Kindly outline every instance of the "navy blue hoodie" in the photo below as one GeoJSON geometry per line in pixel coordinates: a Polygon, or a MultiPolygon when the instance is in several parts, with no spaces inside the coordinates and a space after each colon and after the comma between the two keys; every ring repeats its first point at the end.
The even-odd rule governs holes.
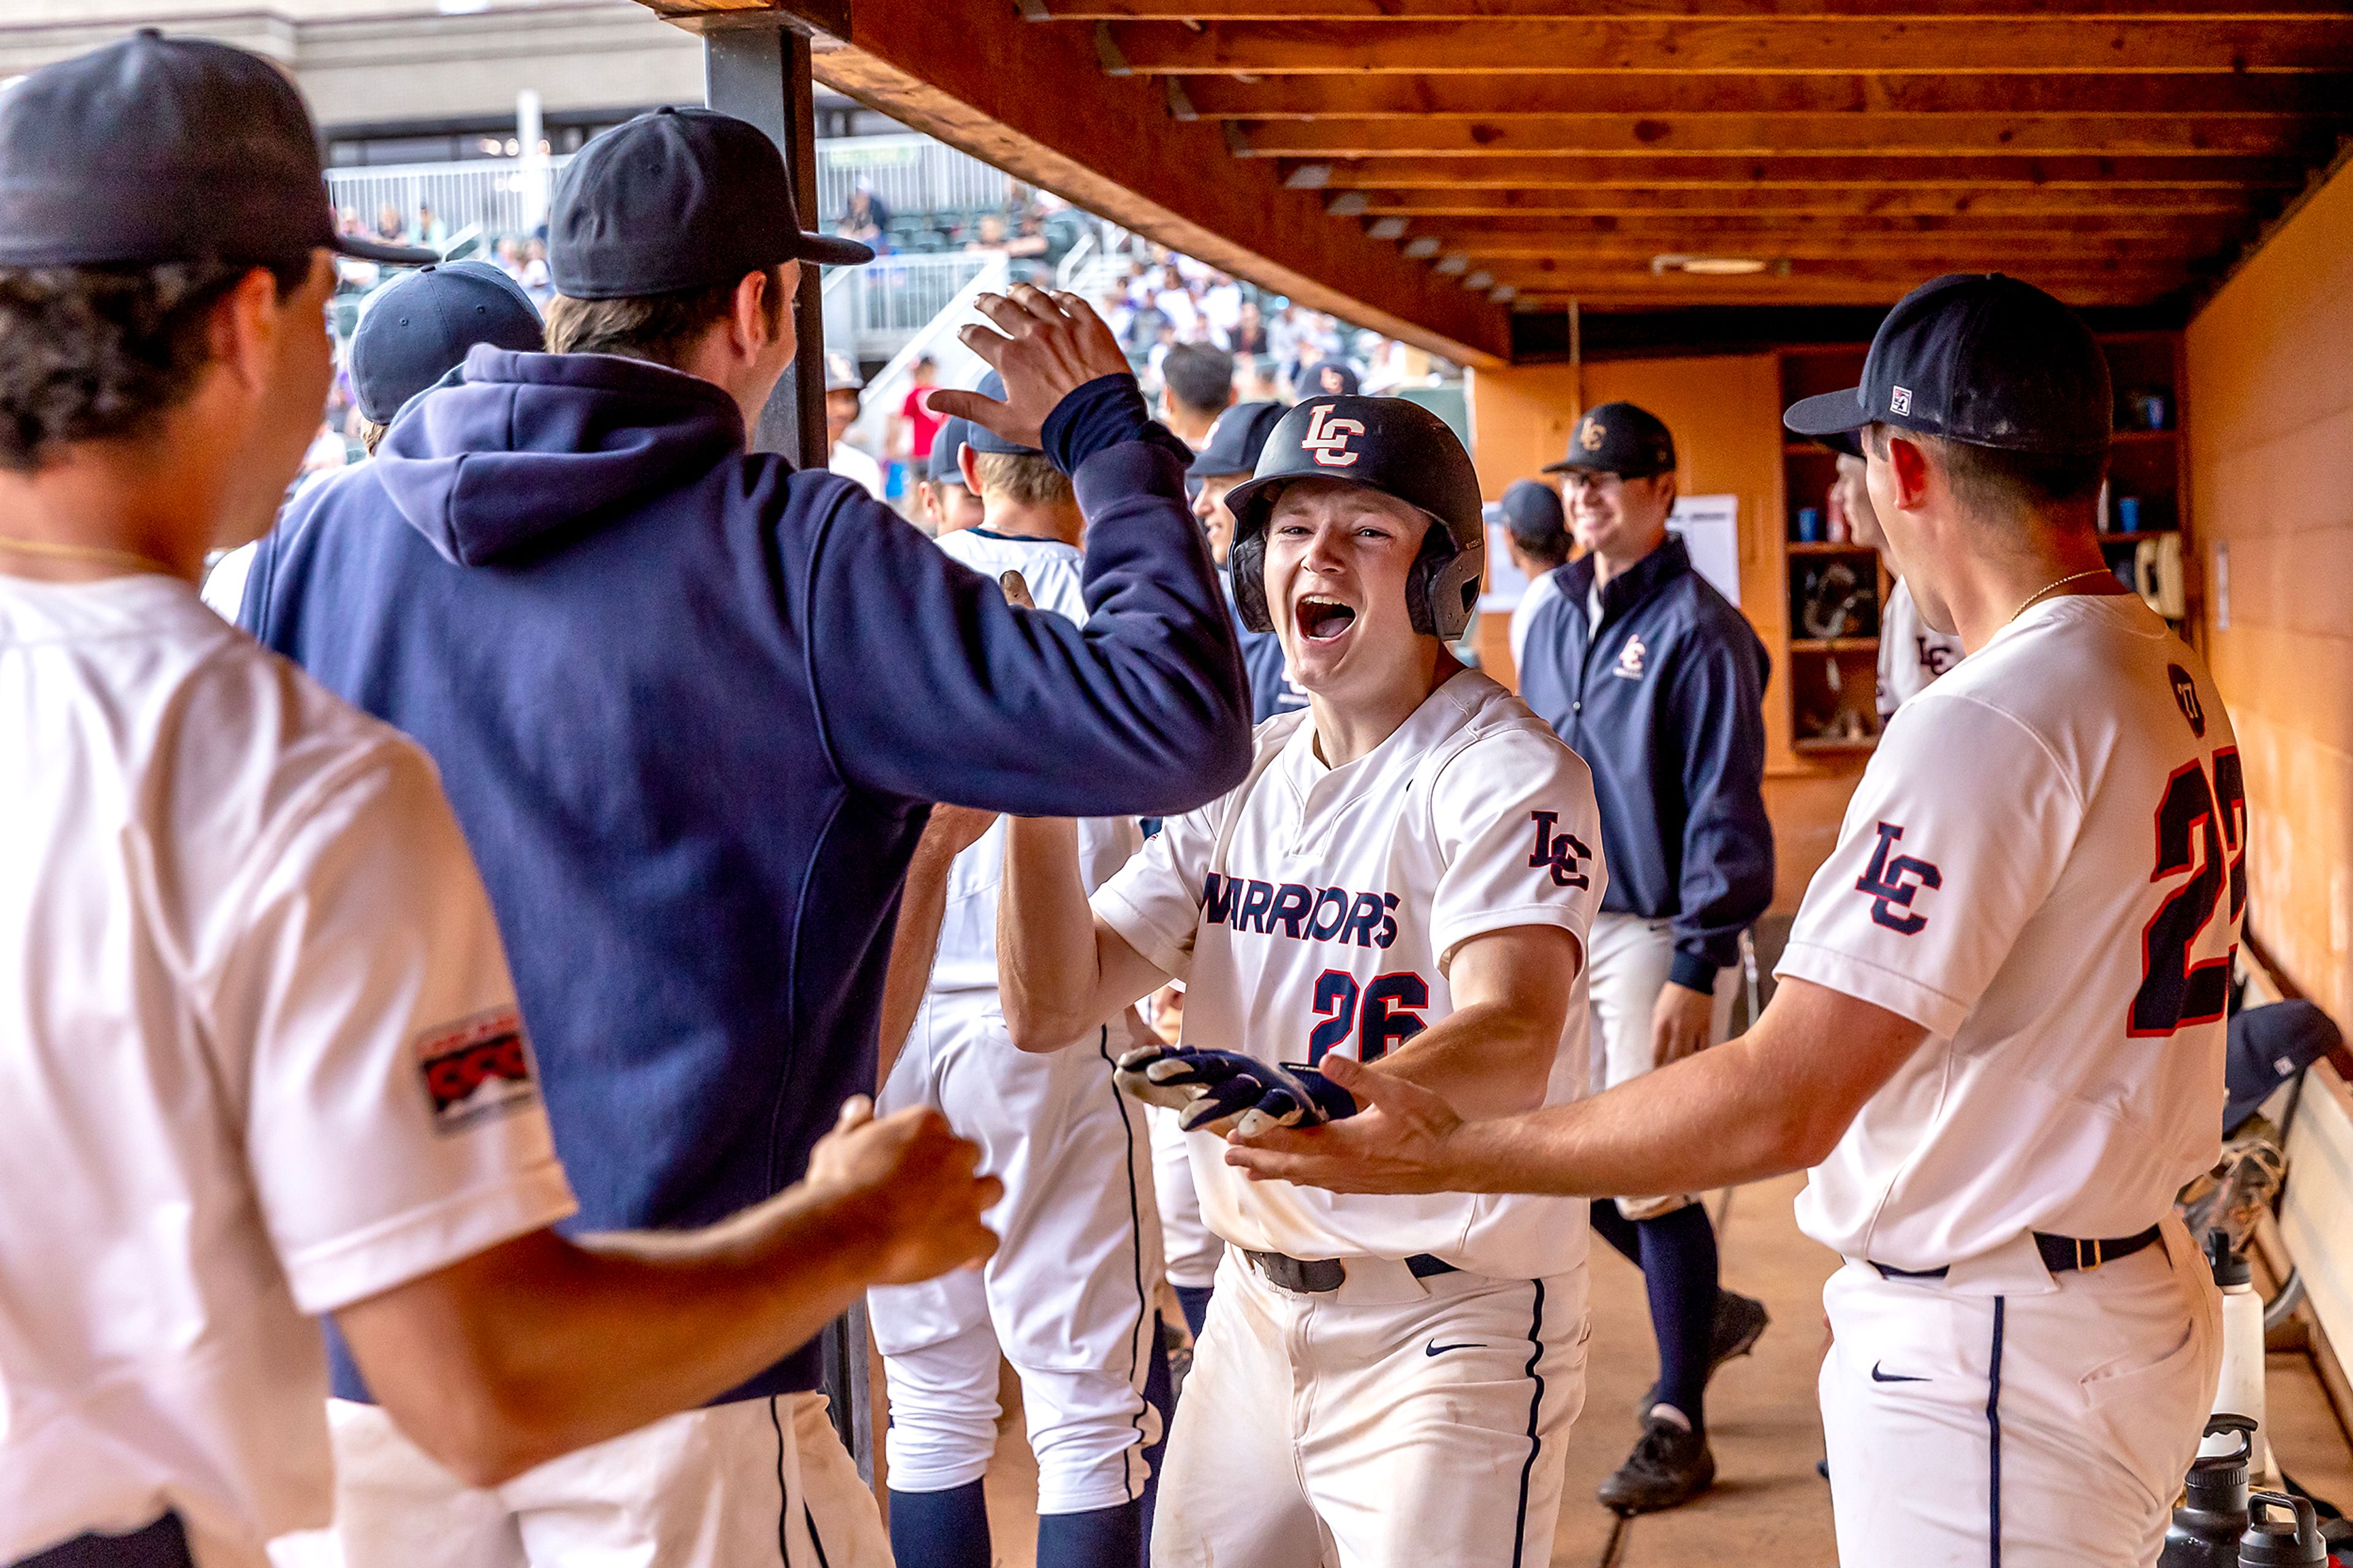
{"type": "Polygon", "coordinates": [[[1769,906],[1774,886],[1774,847],[1761,791],[1765,741],[1761,701],[1770,658],[1747,620],[1693,568],[1683,542],[1672,537],[1602,587],[1599,626],[1588,615],[1596,566],[1590,554],[1556,570],[1559,594],[1535,612],[1520,671],[1522,697],[1593,770],[1609,881],[1604,910],[1671,921],[1676,944],[1670,979],[1704,992],[1737,956],[1737,937],[1769,906]]]}
{"type": "MultiPolygon", "coordinates": [[[[656,365],[612,356],[527,354],[476,348],[459,378],[407,406],[374,460],[302,493],[257,554],[240,619],[340,695],[411,733],[431,752],[488,887],[541,1068],[557,1147],[581,1205],[578,1229],[695,1226],[789,1185],[848,1096],[874,1089],[880,999],[902,879],[933,800],[1037,815],[1175,815],[1239,782],[1250,761],[1250,703],[1223,595],[1188,510],[1175,441],[1150,426],[1131,377],[1105,377],[1064,399],[1047,432],[1090,521],[1084,630],[1054,615],[1021,611],[850,481],[744,451],[740,411],[719,387],[656,365]]],[[[745,1398],[818,1385],[813,1346],[728,1395],[745,1398]]],[[[336,1392],[364,1396],[338,1344],[336,1392]]]]}

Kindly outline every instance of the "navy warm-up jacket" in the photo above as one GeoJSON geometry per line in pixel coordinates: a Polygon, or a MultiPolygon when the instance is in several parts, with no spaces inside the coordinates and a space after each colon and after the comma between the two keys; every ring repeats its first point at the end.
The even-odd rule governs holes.
{"type": "Polygon", "coordinates": [[[1557,569],[1560,594],[1535,612],[1520,672],[1521,696],[1589,764],[1599,807],[1609,883],[1601,907],[1608,911],[1671,921],[1676,945],[1670,979],[1703,991],[1737,957],[1737,938],[1769,905],[1774,887],[1774,848],[1761,793],[1764,755],[1762,700],[1770,658],[1747,620],[1693,568],[1682,540],[1671,534],[1662,546],[1604,586],[1598,630],[1587,611],[1595,569],[1590,555],[1557,569]]]}
{"type": "MultiPolygon", "coordinates": [[[[1071,395],[1048,422],[1047,448],[1072,475],[1091,530],[1083,575],[1088,624],[1019,609],[849,480],[745,451],[734,402],[702,380],[628,358],[476,351],[461,374],[404,409],[375,460],[303,493],[257,553],[240,619],[340,695],[412,734],[432,755],[489,889],[541,1069],[557,1149],[581,1205],[577,1229],[691,1226],[716,1220],[792,1183],[849,1095],[874,1090],[881,994],[904,870],[934,800],[1050,816],[1175,815],[1231,789],[1250,763],[1250,704],[1224,596],[1186,501],[1180,446],[1150,424],[1132,377],[1106,377],[1071,395]]],[[[734,1391],[733,1399],[817,1386],[813,1346],[734,1391]]],[[[337,1345],[336,1391],[364,1396],[337,1345]]]]}

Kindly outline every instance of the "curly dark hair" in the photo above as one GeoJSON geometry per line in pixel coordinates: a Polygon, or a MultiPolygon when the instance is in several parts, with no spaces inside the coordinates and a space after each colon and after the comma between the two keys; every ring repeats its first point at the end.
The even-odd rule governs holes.
{"type": "Polygon", "coordinates": [[[165,413],[187,397],[210,357],[206,329],[212,307],[259,264],[271,273],[281,300],[299,289],[311,274],[310,258],[260,264],[203,260],[142,266],[0,268],[0,468],[29,474],[50,463],[70,443],[150,434],[165,413]]]}

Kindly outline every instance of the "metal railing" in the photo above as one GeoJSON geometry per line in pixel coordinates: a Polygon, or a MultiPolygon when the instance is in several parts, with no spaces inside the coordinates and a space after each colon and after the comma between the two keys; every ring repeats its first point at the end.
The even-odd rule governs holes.
{"type": "Polygon", "coordinates": [[[331,201],[339,209],[348,209],[372,229],[381,207],[389,205],[411,228],[426,207],[449,235],[472,226],[493,237],[526,233],[544,218],[554,176],[570,159],[568,155],[536,160],[507,159],[344,168],[327,171],[331,201]]]}
{"type": "Polygon", "coordinates": [[[818,143],[818,216],[828,228],[848,210],[852,189],[862,181],[893,215],[1004,211],[1011,202],[1011,180],[1004,172],[923,134],[831,138],[818,143]]]}
{"type": "MultiPolygon", "coordinates": [[[[957,329],[979,319],[973,306],[980,293],[1004,290],[1010,278],[1010,261],[999,253],[970,258],[982,265],[923,327],[898,345],[884,368],[870,380],[862,395],[862,408],[852,436],[864,449],[876,455],[885,452],[890,424],[913,387],[915,361],[928,356],[935,362],[938,386],[970,388],[977,385],[988,368],[961,340],[957,329]]],[[[829,315],[826,331],[828,349],[836,346],[829,315]]],[[[836,277],[855,277],[868,268],[841,269],[836,277]]],[[[828,278],[828,292],[836,286],[828,278]]]]}
{"type": "Polygon", "coordinates": [[[863,360],[888,359],[929,326],[974,279],[988,270],[1003,271],[1006,258],[995,253],[959,253],[887,255],[861,267],[834,268],[824,280],[824,328],[827,348],[863,360]]]}

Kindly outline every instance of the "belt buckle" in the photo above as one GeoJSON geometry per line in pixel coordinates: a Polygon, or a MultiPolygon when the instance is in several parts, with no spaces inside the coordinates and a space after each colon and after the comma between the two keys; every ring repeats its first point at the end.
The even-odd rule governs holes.
{"type": "Polygon", "coordinates": [[[2095,1271],[2102,1266],[2105,1260],[2102,1255],[2101,1243],[2097,1238],[2074,1238],[2077,1271],[2085,1273],[2095,1271]],[[2086,1249],[2090,1260],[2086,1262],[2086,1249]]]}

